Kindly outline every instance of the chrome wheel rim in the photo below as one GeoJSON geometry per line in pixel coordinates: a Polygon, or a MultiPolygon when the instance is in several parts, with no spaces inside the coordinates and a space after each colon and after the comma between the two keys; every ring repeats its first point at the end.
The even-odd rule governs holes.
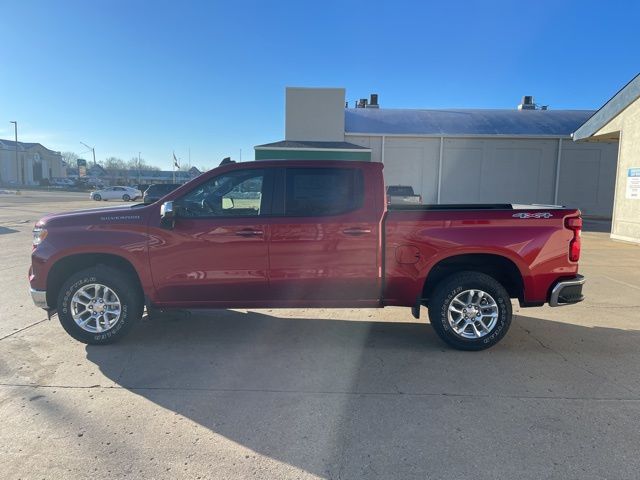
{"type": "Polygon", "coordinates": [[[103,333],[113,328],[120,321],[122,308],[120,300],[116,293],[111,289],[103,284],[93,283],[84,286],[77,290],[73,296],[71,302],[71,313],[74,320],[79,327],[88,332],[93,333],[103,333]]]}
{"type": "Polygon", "coordinates": [[[492,296],[482,290],[470,289],[462,292],[455,296],[449,304],[448,309],[447,316],[449,324],[453,331],[459,336],[468,339],[476,339],[484,337],[492,332],[497,323],[499,314],[499,308],[492,296]]]}

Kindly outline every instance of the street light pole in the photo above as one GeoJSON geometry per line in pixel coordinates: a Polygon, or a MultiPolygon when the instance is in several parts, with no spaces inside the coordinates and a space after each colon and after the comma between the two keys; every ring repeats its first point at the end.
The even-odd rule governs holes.
{"type": "Polygon", "coordinates": [[[16,173],[16,182],[22,184],[24,179],[20,167],[18,157],[18,148],[17,125],[17,121],[11,121],[9,122],[14,124],[15,140],[15,151],[16,173]]]}
{"type": "Polygon", "coordinates": [[[95,150],[95,148],[90,146],[89,146],[83,142],[80,142],[81,144],[92,151],[93,157],[93,162],[94,166],[96,165],[95,150]]]}

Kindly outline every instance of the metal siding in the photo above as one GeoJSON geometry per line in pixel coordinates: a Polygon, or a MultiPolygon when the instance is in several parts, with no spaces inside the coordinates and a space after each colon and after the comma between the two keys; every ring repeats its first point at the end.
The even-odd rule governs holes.
{"type": "Polygon", "coordinates": [[[387,138],[385,144],[385,166],[384,173],[386,185],[411,185],[416,193],[422,195],[424,203],[437,203],[438,164],[439,148],[439,139],[407,139],[387,138]]]}
{"type": "Polygon", "coordinates": [[[614,189],[617,159],[617,143],[577,144],[570,142],[564,142],[561,159],[558,198],[558,203],[572,207],[580,208],[584,214],[610,218],[612,214],[614,189]]]}
{"type": "Polygon", "coordinates": [[[376,162],[382,162],[382,137],[377,136],[373,137],[361,136],[350,136],[348,140],[351,143],[364,147],[371,149],[371,161],[376,162]]]}
{"type": "Polygon", "coordinates": [[[558,141],[542,140],[514,140],[492,139],[475,140],[461,139],[446,139],[443,154],[443,168],[441,198],[441,203],[552,203],[555,172],[555,156],[558,141]]]}
{"type": "MultiPolygon", "coordinates": [[[[512,139],[492,138],[474,139],[445,137],[443,149],[443,165],[441,195],[441,203],[477,203],[488,202],[553,204],[554,198],[558,145],[558,139],[512,139]]],[[[617,143],[578,144],[565,140],[562,147],[558,203],[573,207],[581,208],[586,215],[611,216],[617,153],[617,143]]],[[[417,193],[422,194],[424,203],[437,203],[437,188],[439,145],[439,138],[401,137],[386,137],[384,174],[386,185],[411,185],[417,193]]],[[[354,136],[349,139],[355,143],[372,149],[377,162],[376,144],[381,146],[381,136],[354,136]]]]}

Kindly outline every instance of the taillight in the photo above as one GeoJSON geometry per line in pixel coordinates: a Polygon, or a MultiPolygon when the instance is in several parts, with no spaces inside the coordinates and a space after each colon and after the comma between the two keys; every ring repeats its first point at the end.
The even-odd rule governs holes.
{"type": "Polygon", "coordinates": [[[565,227],[573,231],[573,238],[570,242],[569,247],[569,257],[570,261],[574,262],[578,262],[580,257],[581,249],[581,241],[582,217],[571,217],[566,219],[565,220],[565,227]]]}

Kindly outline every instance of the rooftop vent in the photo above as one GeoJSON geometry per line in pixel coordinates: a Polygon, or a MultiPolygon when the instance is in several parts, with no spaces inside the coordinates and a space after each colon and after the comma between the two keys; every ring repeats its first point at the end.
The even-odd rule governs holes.
{"type": "MultiPolygon", "coordinates": [[[[355,108],[379,108],[378,99],[378,94],[371,94],[370,99],[364,98],[362,98],[355,102],[355,108]]],[[[348,108],[348,103],[346,105],[348,108]]]]}
{"type": "Polygon", "coordinates": [[[535,105],[533,96],[523,96],[522,99],[522,103],[517,106],[518,110],[534,110],[536,109],[536,105],[535,105]]]}

